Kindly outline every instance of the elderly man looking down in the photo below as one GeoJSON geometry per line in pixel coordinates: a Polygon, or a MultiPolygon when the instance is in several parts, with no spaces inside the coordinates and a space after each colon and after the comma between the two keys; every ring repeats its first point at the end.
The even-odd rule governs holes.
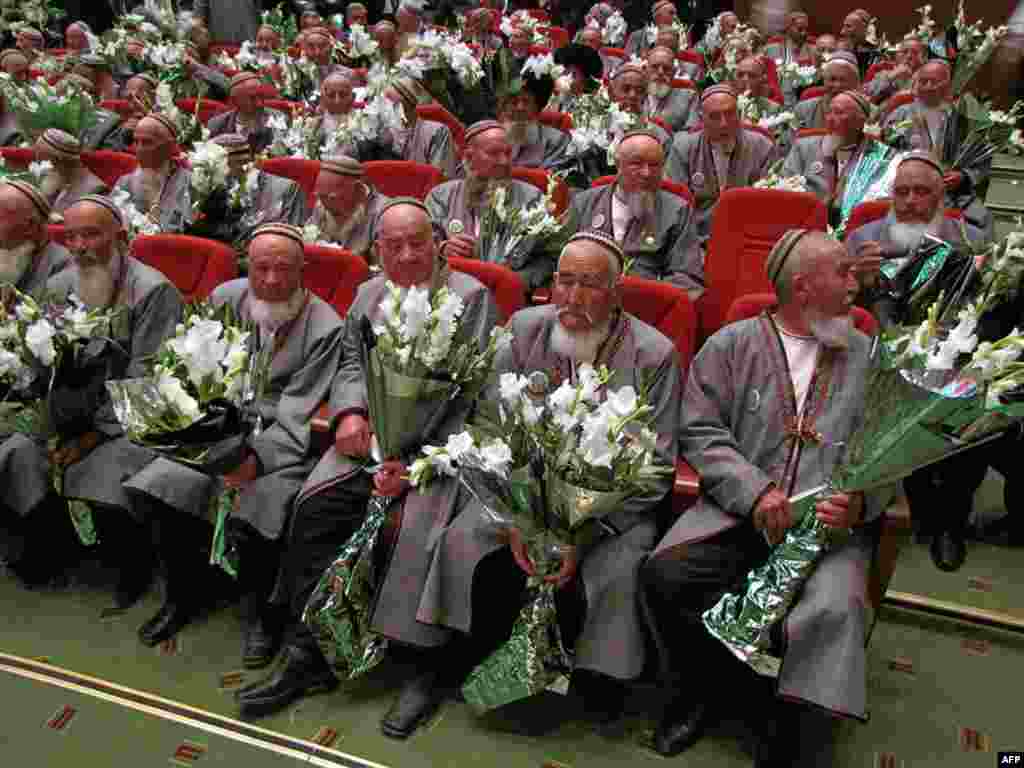
{"type": "Polygon", "coordinates": [[[840,452],[829,449],[848,439],[862,415],[872,341],[853,328],[849,310],[858,287],[852,269],[854,262],[840,243],[822,233],[790,229],[771,251],[766,269],[780,301],[776,311],[728,325],[710,338],[691,365],[681,412],[680,450],[701,474],[703,492],[695,507],[676,521],[640,572],[667,662],[662,678],[674,694],[655,733],[655,748],[664,755],[679,754],[700,738],[711,704],[729,705],[759,692],[751,708],[758,737],[755,766],[793,765],[796,738],[790,701],[806,701],[841,717],[866,718],[867,573],[876,536],[873,524],[891,497],[890,490],[864,495],[831,494],[817,503],[817,517],[828,526],[853,529],[849,539],[835,547],[819,562],[785,621],[783,635],[787,640],[776,700],[774,679],[761,677],[739,662],[704,628],[701,616],[752,569],[761,565],[794,522],[789,496],[825,483],[840,452]],[[787,438],[787,425],[798,420],[823,439],[787,438]],[[802,451],[793,450],[795,440],[802,441],[802,451]]]}
{"type": "Polygon", "coordinates": [[[105,193],[108,189],[106,183],[91,172],[81,161],[81,145],[78,139],[63,131],[53,128],[45,130],[34,146],[38,161],[48,162],[53,166],[40,183],[41,191],[51,204],[54,214],[61,214],[77,200],[88,195],[105,193]]]}
{"type": "Polygon", "coordinates": [[[139,211],[152,217],[159,222],[161,231],[167,233],[181,233],[191,220],[190,185],[190,171],[178,165],[174,160],[176,128],[167,117],[159,113],[151,113],[139,121],[134,131],[135,146],[139,166],[135,171],[120,178],[115,185],[114,192],[127,191],[132,203],[139,211]]]}
{"type": "Polygon", "coordinates": [[[346,249],[373,264],[372,246],[376,238],[376,225],[381,211],[390,199],[377,191],[366,179],[363,165],[350,157],[340,156],[322,160],[314,189],[317,202],[307,223],[315,225],[319,232],[317,240],[322,240],[346,249]]]}
{"type": "MultiPolygon", "coordinates": [[[[449,128],[442,123],[420,118],[415,110],[418,105],[431,103],[433,99],[419,83],[412,78],[403,76],[394,79],[386,93],[386,97],[400,107],[405,119],[405,127],[386,130],[381,140],[393,156],[401,159],[436,166],[448,179],[456,176],[457,162],[453,140],[449,128]]],[[[374,158],[360,157],[364,160],[374,158]]]]}

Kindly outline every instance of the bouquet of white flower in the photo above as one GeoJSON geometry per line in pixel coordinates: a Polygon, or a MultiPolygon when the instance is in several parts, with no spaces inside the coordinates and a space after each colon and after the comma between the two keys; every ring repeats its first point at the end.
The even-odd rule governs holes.
{"type": "Polygon", "coordinates": [[[510,206],[508,202],[508,187],[503,184],[496,184],[490,192],[490,204],[485,208],[480,225],[480,235],[477,248],[478,256],[481,260],[505,264],[513,262],[519,250],[529,242],[531,249],[538,243],[543,243],[545,249],[552,252],[559,251],[563,242],[568,236],[566,215],[558,216],[554,214],[556,207],[553,197],[559,181],[558,176],[551,172],[545,194],[532,204],[525,207],[510,206]]]}
{"type": "Polygon", "coordinates": [[[121,189],[111,193],[111,198],[122,214],[129,239],[133,239],[137,235],[151,235],[160,233],[160,223],[156,216],[158,212],[154,210],[145,214],[138,210],[132,201],[130,191],[121,189]]]}
{"type": "Polygon", "coordinates": [[[479,84],[484,76],[483,68],[470,47],[453,35],[431,29],[416,36],[410,43],[410,52],[401,58],[397,65],[398,69],[415,78],[422,79],[431,70],[450,70],[454,73],[463,88],[472,88],[479,84]]]}
{"type": "Polygon", "coordinates": [[[316,103],[319,99],[319,91],[317,85],[317,67],[313,62],[304,56],[297,59],[292,58],[287,52],[281,52],[277,58],[277,64],[281,70],[282,78],[281,92],[284,97],[292,100],[316,103]]]}
{"type": "Polygon", "coordinates": [[[979,19],[972,23],[967,22],[963,0],[959,0],[957,14],[952,25],[956,31],[958,49],[951,84],[952,93],[956,96],[963,94],[965,88],[974,76],[988,60],[1008,32],[1008,26],[991,27],[986,31],[982,30],[983,21],[979,19]]]}
{"type": "Polygon", "coordinates": [[[776,58],[775,62],[780,86],[784,92],[789,91],[798,92],[802,89],[813,84],[818,77],[818,69],[811,65],[802,66],[796,61],[785,61],[776,58]]]}
{"type": "Polygon", "coordinates": [[[209,129],[204,126],[199,119],[199,109],[201,105],[201,99],[196,99],[195,111],[190,114],[179,109],[176,105],[171,82],[163,81],[158,86],[155,93],[156,110],[162,113],[172,121],[177,128],[176,140],[180,146],[185,147],[197,141],[209,139],[210,133],[209,129]]]}
{"type": "Polygon", "coordinates": [[[611,101],[606,89],[603,86],[594,93],[581,96],[575,100],[571,113],[573,121],[570,144],[567,151],[568,155],[578,157],[596,149],[605,151],[607,164],[615,167],[615,153],[622,135],[634,127],[640,121],[637,116],[621,109],[618,104],[611,101]]]}
{"type": "Polygon", "coordinates": [[[290,121],[282,113],[275,113],[268,118],[268,125],[273,133],[274,139],[267,152],[273,156],[290,156],[317,160],[321,156],[319,136],[320,115],[295,114],[290,121]]]}
{"type": "Polygon", "coordinates": [[[190,185],[193,212],[199,212],[215,192],[227,189],[229,175],[228,156],[225,148],[211,141],[196,142],[193,149],[187,156],[191,168],[190,185]]]}
{"type": "Polygon", "coordinates": [[[350,27],[348,44],[342,47],[342,52],[345,57],[353,61],[361,59],[375,59],[379,53],[379,46],[375,39],[370,35],[362,25],[354,24],[350,27]]]}
{"type": "Polygon", "coordinates": [[[614,11],[607,19],[601,28],[602,36],[602,41],[605,46],[616,47],[621,47],[625,42],[628,29],[628,25],[620,11],[614,11]]]}
{"type": "Polygon", "coordinates": [[[503,17],[500,26],[500,31],[509,39],[517,29],[524,29],[530,33],[532,45],[547,45],[549,41],[540,30],[541,23],[524,10],[520,10],[503,17]]]}
{"type": "Polygon", "coordinates": [[[225,51],[222,51],[217,61],[218,65],[228,69],[243,71],[253,71],[261,74],[265,66],[255,50],[253,41],[246,40],[242,43],[240,49],[233,57],[225,51]]]}
{"type": "Polygon", "coordinates": [[[804,192],[808,191],[806,177],[802,176],[795,176],[785,177],[776,173],[772,173],[760,179],[752,187],[760,189],[777,189],[787,191],[804,192]]]}

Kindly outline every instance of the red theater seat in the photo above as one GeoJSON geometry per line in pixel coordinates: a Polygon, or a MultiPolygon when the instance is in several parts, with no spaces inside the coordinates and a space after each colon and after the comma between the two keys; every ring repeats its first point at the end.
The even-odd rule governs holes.
{"type": "MultiPolygon", "coordinates": [[[[546,193],[550,177],[549,173],[545,169],[514,166],[511,170],[511,177],[516,180],[531,184],[539,189],[542,193],[546,193]]],[[[569,188],[562,179],[558,179],[553,194],[553,200],[556,206],[555,215],[560,215],[565,212],[569,204],[569,188]]]]}
{"type": "Polygon", "coordinates": [[[344,316],[354,299],[359,287],[369,276],[369,268],[366,261],[345,249],[307,244],[305,248],[305,261],[303,277],[305,287],[335,308],[339,315],[344,316]]]}
{"type": "Polygon", "coordinates": [[[443,173],[435,166],[408,161],[369,161],[364,164],[367,179],[381,193],[390,197],[408,196],[423,200],[431,190],[445,180],[443,173]]]}
{"type": "Polygon", "coordinates": [[[316,179],[319,173],[319,161],[293,157],[277,157],[259,161],[259,167],[267,173],[293,180],[300,186],[305,194],[310,208],[315,204],[314,190],[316,179]]]}
{"type": "MultiPolygon", "coordinates": [[[[691,192],[686,184],[663,178],[660,183],[661,188],[683,198],[688,204],[693,205],[693,197],[691,192]]],[[[591,189],[613,183],[617,177],[612,174],[607,176],[599,177],[592,182],[591,189]]]]}
{"type": "MultiPolygon", "coordinates": [[[[199,105],[198,117],[201,124],[205,126],[211,118],[230,109],[228,105],[219,101],[208,99],[201,99],[199,105]]],[[[179,109],[191,115],[195,113],[197,105],[197,99],[192,98],[176,100],[175,104],[179,109]]]]}
{"type": "Polygon", "coordinates": [[[12,169],[16,171],[22,171],[26,170],[30,164],[36,160],[35,149],[30,147],[24,148],[4,147],[0,149],[0,157],[4,159],[4,164],[8,169],[12,169]]]}
{"type": "Polygon", "coordinates": [[[132,173],[138,166],[138,160],[133,154],[108,150],[84,151],[81,156],[83,164],[106,183],[111,189],[122,176],[132,173]]]}
{"type": "Polygon", "coordinates": [[[181,292],[186,301],[196,301],[205,298],[219,285],[238,276],[236,253],[231,247],[215,241],[186,235],[160,234],[148,236],[138,236],[132,242],[132,253],[134,257],[163,273],[181,292]]]}
{"type": "MultiPolygon", "coordinates": [[[[726,325],[756,316],[767,310],[771,310],[777,307],[777,296],[772,291],[763,293],[751,294],[738,297],[730,307],[726,320],[726,325]]],[[[866,335],[872,336],[877,334],[879,329],[878,322],[868,310],[858,306],[853,306],[850,313],[853,319],[855,327],[866,335]]]]}
{"type": "Polygon", "coordinates": [[[449,257],[448,264],[452,269],[471,275],[485,285],[494,297],[499,309],[499,322],[505,324],[511,315],[525,306],[525,287],[519,275],[506,266],[467,258],[449,257]]]}
{"type": "Polygon", "coordinates": [[[421,119],[444,123],[449,129],[460,155],[465,145],[465,127],[458,119],[439,104],[433,104],[420,105],[416,107],[417,114],[421,119]]]}
{"type": "Polygon", "coordinates": [[[821,96],[825,94],[825,88],[822,86],[811,86],[803,90],[800,96],[800,101],[807,100],[821,96]]]}
{"type": "Polygon", "coordinates": [[[573,128],[573,123],[571,114],[553,110],[546,110],[540,112],[538,116],[538,121],[542,124],[562,131],[569,134],[573,128]]]}
{"type": "Polygon", "coordinates": [[[135,107],[130,100],[123,99],[113,99],[100,101],[98,106],[102,109],[118,113],[123,118],[129,117],[133,114],[135,107]]]}

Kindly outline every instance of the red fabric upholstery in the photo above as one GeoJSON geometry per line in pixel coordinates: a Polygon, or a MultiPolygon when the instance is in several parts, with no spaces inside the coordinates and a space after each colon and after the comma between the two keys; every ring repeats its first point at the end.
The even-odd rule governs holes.
{"type": "Polygon", "coordinates": [[[132,242],[132,253],[135,258],[160,271],[177,287],[188,302],[205,298],[219,285],[238,276],[237,256],[231,247],[215,241],[186,235],[160,234],[148,236],[138,236],[132,242]]]}
{"type": "Polygon", "coordinates": [[[866,84],[872,80],[879,72],[891,70],[895,67],[895,62],[891,61],[880,61],[871,65],[867,70],[864,82],[866,84]]]}
{"type": "Polygon", "coordinates": [[[696,312],[685,291],[668,283],[626,275],[623,279],[622,292],[623,309],[661,332],[673,342],[678,352],[684,381],[689,365],[696,350],[696,339],[697,323],[696,312]]]}
{"type": "Polygon", "coordinates": [[[271,83],[261,83],[258,90],[258,95],[265,99],[281,99],[282,97],[278,88],[271,83]]]}
{"type": "MultiPolygon", "coordinates": [[[[693,196],[686,184],[663,178],[660,184],[661,188],[683,198],[688,204],[693,205],[693,196]]],[[[613,183],[617,177],[612,175],[596,178],[591,185],[591,189],[613,183]]]]}
{"type": "Polygon", "coordinates": [[[572,132],[573,127],[573,123],[571,114],[563,112],[551,110],[544,110],[539,113],[538,120],[541,124],[560,130],[566,133],[572,132]]]}
{"type": "Polygon", "coordinates": [[[886,101],[882,106],[879,113],[879,121],[883,120],[892,112],[899,107],[910,103],[914,101],[915,97],[913,93],[909,91],[902,91],[895,94],[886,101]]]}
{"type": "Polygon", "coordinates": [[[128,117],[134,112],[135,108],[133,104],[129,100],[123,99],[101,100],[98,106],[102,109],[117,113],[123,117],[128,117]]]}
{"type": "Polygon", "coordinates": [[[499,309],[499,321],[504,324],[512,314],[524,307],[526,303],[524,283],[518,274],[506,266],[467,258],[449,257],[448,262],[451,269],[471,275],[485,285],[494,297],[499,309]]]}
{"type": "Polygon", "coordinates": [[[771,287],[763,269],[768,253],[785,231],[794,228],[806,228],[824,231],[828,225],[825,205],[810,193],[744,188],[726,189],[719,199],[713,218],[705,265],[705,292],[697,302],[701,338],[708,337],[724,324],[727,312],[736,297],[751,293],[769,291],[771,287]]]}
{"type": "Polygon", "coordinates": [[[650,116],[649,121],[654,123],[659,126],[664,130],[665,130],[669,137],[672,137],[673,131],[663,119],[655,116],[650,116]]]}
{"type": "Polygon", "coordinates": [[[803,90],[800,97],[800,101],[806,100],[824,95],[826,89],[822,86],[811,86],[803,90]]]}
{"type": "Polygon", "coordinates": [[[459,153],[463,150],[465,143],[465,127],[458,119],[439,104],[418,105],[416,109],[419,118],[443,123],[448,126],[459,153]]]}
{"type": "Polygon", "coordinates": [[[691,80],[684,78],[673,78],[671,87],[679,89],[697,90],[696,84],[691,80]]]}
{"type": "Polygon", "coordinates": [[[65,228],[63,225],[53,224],[48,224],[47,229],[48,235],[51,240],[61,245],[65,245],[65,228]]]}
{"type": "Polygon", "coordinates": [[[700,52],[688,49],[677,52],[676,56],[677,60],[697,65],[703,70],[705,66],[705,58],[700,52]]]}
{"type": "Polygon", "coordinates": [[[797,130],[796,139],[812,136],[823,136],[828,134],[829,130],[826,128],[806,128],[797,130]]]}
{"type": "Polygon", "coordinates": [[[601,55],[607,57],[612,57],[622,59],[626,59],[626,53],[624,48],[610,47],[603,47],[599,50],[601,55]]]}
{"type": "MultiPolygon", "coordinates": [[[[763,311],[776,308],[778,302],[775,293],[754,293],[738,297],[733,303],[729,310],[726,320],[726,325],[745,319],[757,316],[763,311]]],[[[854,306],[850,311],[856,328],[868,336],[877,335],[879,328],[877,321],[871,313],[862,307],[854,306]]]]}
{"type": "Polygon", "coordinates": [[[531,45],[529,48],[529,56],[542,56],[550,54],[553,52],[551,48],[547,46],[539,45],[531,45]]]}
{"type": "Polygon", "coordinates": [[[307,201],[311,207],[315,204],[314,187],[319,171],[319,161],[292,157],[280,157],[263,160],[258,163],[261,169],[268,173],[293,180],[300,186],[306,195],[307,201]]]}
{"type": "MultiPolygon", "coordinates": [[[[199,108],[198,118],[201,124],[206,125],[211,118],[230,109],[225,103],[219,101],[207,99],[202,99],[199,108]]],[[[197,100],[192,98],[176,100],[175,104],[179,109],[191,115],[195,113],[197,100]]]]}
{"type": "MultiPolygon", "coordinates": [[[[880,219],[887,215],[892,201],[888,198],[863,202],[853,209],[847,222],[845,233],[848,235],[858,228],[873,221],[880,219]]],[[[959,219],[963,217],[962,211],[958,209],[945,209],[945,217],[953,219],[959,219]]]]}
{"type": "Polygon", "coordinates": [[[81,156],[82,163],[106,183],[111,189],[119,178],[134,171],[138,165],[136,155],[108,150],[84,151],[81,156]]]}
{"type": "Polygon", "coordinates": [[[367,179],[383,194],[391,197],[408,196],[423,200],[433,188],[443,182],[445,178],[441,171],[435,166],[407,161],[369,161],[364,164],[367,179]]]}
{"type": "MultiPolygon", "coordinates": [[[[532,185],[539,189],[542,193],[546,193],[550,177],[547,170],[539,168],[518,167],[514,166],[510,172],[512,178],[532,185]]],[[[569,206],[569,190],[564,180],[558,179],[553,196],[553,200],[556,206],[555,215],[561,215],[569,206]]]]}
{"type": "Polygon", "coordinates": [[[30,147],[26,148],[20,148],[4,147],[0,149],[0,157],[2,157],[7,168],[19,171],[27,170],[30,163],[35,161],[36,157],[34,149],[30,147]]]}
{"type": "Polygon", "coordinates": [[[568,45],[570,38],[568,31],[561,27],[553,26],[541,30],[550,40],[552,48],[557,49],[568,45]]]}
{"type": "Polygon", "coordinates": [[[305,249],[305,263],[303,273],[303,280],[306,288],[334,307],[340,316],[344,316],[356,295],[359,285],[369,278],[369,267],[365,261],[348,250],[337,248],[306,244],[305,249]]]}

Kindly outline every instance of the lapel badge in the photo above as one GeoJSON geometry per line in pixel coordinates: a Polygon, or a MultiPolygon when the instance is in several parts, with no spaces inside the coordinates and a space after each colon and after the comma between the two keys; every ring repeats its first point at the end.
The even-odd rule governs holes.
{"type": "Polygon", "coordinates": [[[703,187],[705,183],[705,175],[701,172],[696,172],[692,177],[692,182],[695,187],[703,187]]]}
{"type": "Polygon", "coordinates": [[[592,227],[595,229],[600,229],[606,224],[606,220],[603,214],[598,213],[594,217],[592,221],[592,227]]]}
{"type": "Polygon", "coordinates": [[[463,234],[465,231],[465,227],[461,220],[454,219],[449,222],[448,228],[449,234],[455,236],[463,234]]]}

